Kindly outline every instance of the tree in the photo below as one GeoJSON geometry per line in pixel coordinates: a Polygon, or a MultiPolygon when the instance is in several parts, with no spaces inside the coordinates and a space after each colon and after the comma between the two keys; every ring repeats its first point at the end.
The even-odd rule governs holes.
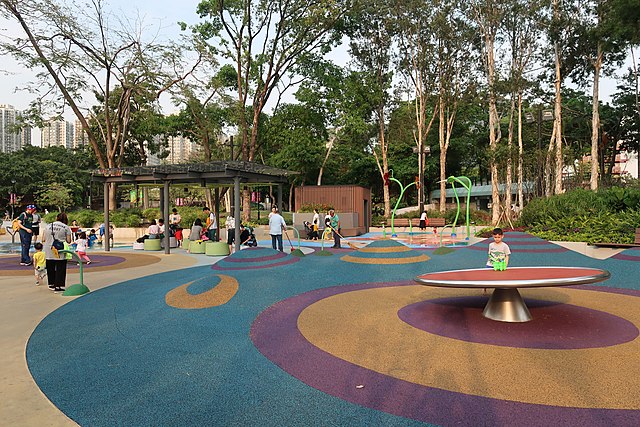
{"type": "Polygon", "coordinates": [[[438,130],[440,177],[440,211],[444,212],[446,205],[447,168],[447,155],[451,142],[459,103],[473,84],[471,80],[473,76],[475,53],[472,47],[474,34],[471,28],[459,9],[460,3],[454,2],[439,1],[434,3],[435,13],[433,25],[434,31],[433,35],[436,46],[435,57],[437,61],[438,120],[439,126],[438,130]]]}
{"type": "Polygon", "coordinates": [[[57,207],[58,211],[63,212],[72,205],[72,200],[71,191],[64,185],[57,182],[52,182],[47,188],[43,189],[37,193],[37,197],[36,199],[39,204],[46,206],[53,206],[57,207]]]}
{"type": "Polygon", "coordinates": [[[591,148],[591,175],[590,186],[593,191],[598,190],[599,164],[600,124],[599,101],[599,84],[603,66],[620,64],[624,58],[623,44],[615,32],[610,32],[610,27],[616,24],[610,22],[617,16],[611,12],[611,2],[593,0],[576,4],[572,22],[572,37],[567,47],[569,51],[567,61],[568,72],[579,81],[587,74],[592,74],[592,125],[591,148]]]}
{"type": "Polygon", "coordinates": [[[41,148],[28,145],[17,152],[0,155],[0,203],[4,204],[8,203],[7,195],[14,191],[19,195],[24,196],[24,202],[30,202],[35,201],[37,193],[54,182],[63,183],[70,192],[72,199],[70,206],[83,206],[87,200],[90,177],[89,170],[96,167],[96,162],[90,149],[67,150],[63,147],[55,147],[41,148]],[[14,189],[11,181],[12,179],[16,181],[14,189]]]}
{"type": "Polygon", "coordinates": [[[491,153],[490,163],[492,187],[492,223],[497,225],[500,215],[499,180],[497,163],[495,157],[496,149],[501,138],[500,121],[497,107],[496,68],[496,39],[505,11],[505,5],[489,0],[473,0],[471,4],[476,23],[482,38],[483,63],[486,75],[488,94],[489,126],[489,146],[491,153]]]}
{"type": "MultiPolygon", "coordinates": [[[[90,0],[88,4],[73,4],[69,7],[52,0],[35,0],[26,2],[11,0],[0,0],[0,12],[4,18],[17,20],[27,39],[18,37],[11,41],[1,43],[0,47],[14,56],[30,68],[35,66],[44,68],[35,84],[37,90],[41,95],[30,110],[37,113],[36,121],[41,121],[42,116],[52,110],[58,115],[67,104],[79,120],[93,150],[100,168],[119,168],[123,160],[131,122],[132,103],[136,94],[154,90],[156,98],[176,81],[162,72],[167,59],[174,57],[167,50],[171,50],[152,41],[147,43],[141,38],[141,28],[129,30],[126,25],[106,10],[102,0],[90,0]],[[104,117],[97,121],[97,128],[91,126],[90,121],[92,113],[82,106],[82,98],[88,92],[93,92],[100,101],[104,117]]],[[[115,209],[115,184],[110,189],[111,207],[115,209]]]]}
{"type": "Polygon", "coordinates": [[[433,59],[436,47],[431,36],[432,31],[433,13],[432,9],[425,9],[423,1],[412,1],[396,2],[396,14],[395,19],[399,36],[398,67],[412,91],[415,105],[415,113],[416,125],[414,137],[418,159],[418,202],[419,210],[422,211],[424,206],[424,177],[425,145],[427,137],[437,115],[437,99],[434,94],[437,77],[437,67],[433,59]],[[427,118],[430,113],[431,117],[427,118]]]}
{"type": "MultiPolygon", "coordinates": [[[[388,145],[386,126],[387,109],[391,107],[391,96],[389,92],[393,77],[391,68],[392,43],[394,30],[391,24],[391,9],[392,3],[386,0],[365,1],[356,8],[354,14],[350,16],[350,51],[355,67],[367,75],[366,81],[372,98],[370,102],[375,118],[376,137],[371,147],[380,175],[381,182],[389,174],[388,145]]],[[[385,217],[390,217],[389,187],[384,184],[383,191],[384,213],[385,217]]]]}
{"type": "MultiPolygon", "coordinates": [[[[200,34],[203,44],[208,44],[211,51],[216,52],[223,63],[229,61],[234,65],[237,75],[237,100],[236,111],[241,140],[242,160],[253,161],[256,154],[258,139],[259,120],[264,108],[275,92],[286,90],[293,82],[284,80],[295,73],[295,68],[301,59],[315,53],[326,54],[331,46],[339,41],[341,35],[335,30],[340,28],[340,21],[349,9],[351,0],[340,0],[333,2],[318,2],[314,1],[292,2],[286,0],[264,1],[257,2],[250,0],[227,1],[221,0],[204,0],[197,6],[197,12],[205,21],[193,27],[194,32],[200,34]]],[[[250,214],[249,192],[245,191],[243,202],[243,214],[246,220],[250,214]]]]}
{"type": "Polygon", "coordinates": [[[529,83],[526,79],[525,74],[534,57],[537,49],[540,32],[541,13],[542,5],[539,0],[514,0],[509,3],[509,8],[505,18],[506,23],[505,28],[506,37],[509,44],[511,56],[509,77],[510,95],[510,103],[508,137],[509,153],[506,176],[506,186],[509,190],[505,192],[505,212],[511,214],[511,195],[512,171],[511,156],[513,141],[517,138],[518,151],[517,160],[517,200],[520,212],[524,207],[524,144],[522,130],[522,120],[523,94],[529,83]],[[517,130],[514,130],[514,122],[517,118],[517,130]]]}

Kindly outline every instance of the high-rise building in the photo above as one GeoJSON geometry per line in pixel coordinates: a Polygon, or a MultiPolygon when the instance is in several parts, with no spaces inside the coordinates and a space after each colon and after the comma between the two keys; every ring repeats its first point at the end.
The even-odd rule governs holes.
{"type": "Polygon", "coordinates": [[[21,129],[16,129],[16,126],[19,122],[20,112],[11,105],[5,104],[0,104],[0,152],[7,153],[14,152],[20,150],[22,146],[31,142],[31,127],[24,127],[21,129]]]}
{"type": "Polygon", "coordinates": [[[87,134],[84,130],[82,124],[78,119],[74,123],[74,127],[73,148],[77,148],[88,144],[89,142],[87,134]]]}
{"type": "Polygon", "coordinates": [[[167,138],[169,155],[164,161],[165,163],[172,164],[184,163],[195,160],[200,153],[202,147],[187,137],[181,136],[171,136],[167,138]]]}
{"type": "Polygon", "coordinates": [[[73,140],[74,126],[62,119],[53,119],[48,122],[45,125],[41,130],[42,133],[41,142],[43,148],[54,146],[62,146],[68,149],[74,148],[73,147],[74,138],[73,140]]]}

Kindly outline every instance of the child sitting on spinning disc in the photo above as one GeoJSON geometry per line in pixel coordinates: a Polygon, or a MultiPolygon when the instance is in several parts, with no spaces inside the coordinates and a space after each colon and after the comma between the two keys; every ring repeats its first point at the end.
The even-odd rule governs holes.
{"type": "Polygon", "coordinates": [[[495,228],[492,233],[494,241],[489,244],[488,254],[489,256],[486,266],[495,270],[506,270],[511,252],[509,246],[505,243],[503,241],[504,234],[502,228],[495,228]]]}

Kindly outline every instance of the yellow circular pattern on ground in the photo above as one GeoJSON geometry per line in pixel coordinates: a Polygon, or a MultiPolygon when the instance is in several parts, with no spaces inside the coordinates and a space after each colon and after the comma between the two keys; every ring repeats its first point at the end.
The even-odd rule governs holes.
{"type": "Polygon", "coordinates": [[[222,305],[228,302],[238,291],[239,285],[236,279],[230,276],[224,275],[216,275],[220,278],[220,282],[213,288],[207,291],[195,295],[188,293],[188,287],[193,283],[193,281],[180,286],[168,292],[165,297],[166,304],[174,308],[187,309],[198,309],[209,308],[222,305]]]}
{"type": "Polygon", "coordinates": [[[410,247],[402,245],[403,246],[380,247],[366,247],[359,249],[359,252],[370,253],[387,253],[404,252],[413,251],[410,247]]]}
{"type": "MultiPolygon", "coordinates": [[[[526,403],[585,408],[640,409],[640,339],[611,347],[567,350],[523,349],[461,341],[428,333],[413,327],[398,318],[397,313],[402,307],[429,299],[470,295],[468,290],[425,288],[421,286],[403,286],[360,290],[331,296],[307,307],[298,317],[298,328],[309,342],[334,356],[359,366],[406,381],[456,392],[526,403]]],[[[612,293],[565,288],[525,290],[522,295],[532,298],[571,304],[610,313],[640,326],[640,298],[612,293]]]]}
{"type": "Polygon", "coordinates": [[[372,264],[376,265],[381,264],[407,264],[427,261],[431,258],[423,254],[411,257],[397,258],[372,258],[358,257],[350,255],[346,255],[341,258],[341,260],[348,262],[363,264],[372,264]]]}

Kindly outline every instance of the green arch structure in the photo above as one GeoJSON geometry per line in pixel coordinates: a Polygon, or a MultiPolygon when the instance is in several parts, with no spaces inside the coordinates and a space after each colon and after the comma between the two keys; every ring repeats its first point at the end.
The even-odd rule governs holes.
{"type": "Polygon", "coordinates": [[[58,252],[62,254],[70,254],[74,260],[79,263],[79,269],[80,283],[72,285],[66,288],[62,295],[65,296],[76,296],[85,294],[91,291],[84,285],[83,280],[83,262],[80,258],[75,252],[67,250],[59,250],[58,252]]]}
{"type": "MultiPolygon", "coordinates": [[[[470,234],[470,208],[471,186],[472,186],[471,181],[468,177],[464,176],[457,177],[453,176],[447,177],[447,183],[451,183],[452,187],[456,201],[457,206],[457,210],[455,218],[452,225],[452,237],[456,237],[456,227],[460,212],[460,202],[455,183],[457,182],[467,190],[466,211],[466,240],[469,240],[470,234]]],[[[444,227],[441,233],[441,241],[442,239],[442,232],[444,231],[444,227]]]]}
{"type": "MultiPolygon", "coordinates": [[[[397,201],[392,212],[391,221],[391,229],[392,237],[397,237],[395,230],[394,224],[395,216],[397,210],[400,202],[406,190],[412,185],[416,185],[415,181],[405,186],[398,180],[391,176],[390,175],[389,179],[397,183],[400,187],[401,191],[397,201]]],[[[409,221],[410,233],[412,232],[411,220],[409,221]]],[[[394,172],[390,169],[389,172],[391,174],[394,172]]]]}

